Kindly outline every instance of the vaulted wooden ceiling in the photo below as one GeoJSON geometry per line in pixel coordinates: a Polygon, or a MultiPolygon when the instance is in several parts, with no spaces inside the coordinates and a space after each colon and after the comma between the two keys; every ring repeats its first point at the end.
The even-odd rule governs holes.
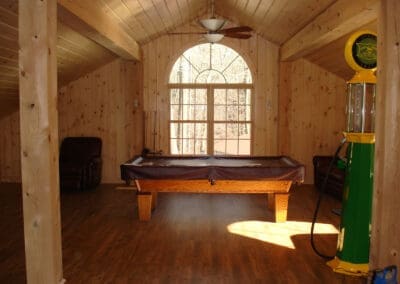
{"type": "MultiPolygon", "coordinates": [[[[160,36],[177,29],[186,24],[195,23],[198,19],[210,16],[211,0],[58,0],[58,13],[59,17],[57,50],[59,86],[61,86],[81,76],[118,57],[129,59],[140,60],[140,46],[160,36]]],[[[215,14],[230,21],[230,25],[248,25],[260,36],[281,46],[281,60],[291,60],[303,57],[348,80],[352,73],[345,63],[343,57],[343,46],[350,32],[365,27],[375,30],[379,0],[215,0],[215,14]]],[[[11,106],[17,104],[18,90],[18,0],[0,0],[0,113],[11,106]]]]}

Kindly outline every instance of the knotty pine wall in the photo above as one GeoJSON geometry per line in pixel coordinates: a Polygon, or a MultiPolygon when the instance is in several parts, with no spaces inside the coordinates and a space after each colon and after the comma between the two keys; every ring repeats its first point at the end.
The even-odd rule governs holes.
{"type": "Polygon", "coordinates": [[[122,60],[116,60],[73,82],[59,90],[59,135],[60,141],[67,136],[96,136],[101,138],[103,142],[102,156],[103,160],[102,182],[107,183],[121,182],[120,177],[120,164],[142,151],[143,145],[143,120],[141,87],[142,77],[141,64],[122,60]]]}
{"type": "Polygon", "coordinates": [[[333,155],[343,136],[342,133],[345,129],[346,82],[341,78],[331,73],[304,59],[296,60],[298,61],[281,63],[280,82],[279,109],[279,149],[280,153],[289,155],[306,165],[306,183],[313,183],[313,170],[312,157],[315,155],[333,155]]]}
{"type": "MultiPolygon", "coordinates": [[[[252,147],[254,155],[272,155],[277,154],[278,147],[277,143],[278,125],[278,94],[279,72],[279,47],[254,34],[249,40],[239,40],[224,38],[220,43],[231,47],[244,57],[252,72],[254,84],[254,118],[255,116],[253,128],[254,138],[252,147]]],[[[144,45],[143,50],[144,78],[143,82],[145,121],[145,146],[151,149],[161,150],[165,153],[169,153],[169,118],[168,114],[169,104],[169,92],[167,86],[169,75],[173,65],[179,56],[187,49],[197,44],[204,43],[199,36],[191,36],[187,35],[177,36],[165,35],[144,45]]],[[[189,26],[183,30],[191,29],[189,26]]]]}
{"type": "MultiPolygon", "coordinates": [[[[168,92],[167,85],[169,72],[177,57],[185,50],[198,42],[198,37],[184,36],[164,36],[143,46],[143,65],[136,63],[116,60],[79,79],[60,89],[59,94],[59,139],[69,136],[100,136],[103,141],[103,182],[119,182],[119,165],[134,154],[141,152],[144,144],[150,148],[168,153],[168,92]],[[136,99],[139,106],[133,106],[136,99]]],[[[255,111],[253,154],[258,155],[288,154],[306,165],[306,183],[313,183],[312,155],[332,155],[342,136],[345,118],[344,113],[346,84],[344,80],[305,60],[279,64],[278,54],[279,50],[277,46],[257,36],[253,36],[250,40],[241,41],[224,39],[223,43],[237,50],[247,61],[253,74],[255,86],[255,111]]],[[[0,120],[0,181],[20,181],[19,126],[19,114],[16,112],[0,120]]]]}

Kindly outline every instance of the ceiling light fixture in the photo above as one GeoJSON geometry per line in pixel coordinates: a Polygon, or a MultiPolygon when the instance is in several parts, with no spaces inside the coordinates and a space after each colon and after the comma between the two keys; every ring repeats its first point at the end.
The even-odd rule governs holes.
{"type": "Polygon", "coordinates": [[[203,35],[206,40],[210,43],[215,43],[221,40],[224,36],[223,34],[209,33],[207,33],[203,35]]]}

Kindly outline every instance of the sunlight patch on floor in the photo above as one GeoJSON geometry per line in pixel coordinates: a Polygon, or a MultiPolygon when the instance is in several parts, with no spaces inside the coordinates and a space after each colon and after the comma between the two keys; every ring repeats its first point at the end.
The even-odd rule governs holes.
{"type": "MultiPolygon", "coordinates": [[[[295,247],[291,239],[292,236],[299,235],[310,234],[311,227],[311,223],[309,222],[288,221],[284,223],[277,223],[261,221],[240,221],[228,225],[227,229],[230,233],[242,236],[285,247],[295,249],[295,247]]],[[[332,224],[316,223],[314,230],[314,234],[338,234],[338,230],[332,224]]]]}

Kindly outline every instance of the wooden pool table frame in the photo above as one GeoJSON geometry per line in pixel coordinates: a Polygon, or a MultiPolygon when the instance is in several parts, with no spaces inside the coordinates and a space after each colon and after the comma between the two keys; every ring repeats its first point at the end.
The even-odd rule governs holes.
{"type": "Polygon", "coordinates": [[[139,220],[143,221],[147,221],[151,219],[151,211],[154,210],[157,204],[157,192],[176,192],[199,193],[233,193],[237,194],[241,193],[247,194],[251,193],[258,194],[267,194],[268,198],[268,209],[273,210],[275,214],[275,222],[285,222],[287,218],[287,213],[289,193],[292,181],[288,180],[223,180],[211,181],[204,179],[183,180],[173,179],[136,179],[135,181],[138,191],[137,195],[139,220]]]}

